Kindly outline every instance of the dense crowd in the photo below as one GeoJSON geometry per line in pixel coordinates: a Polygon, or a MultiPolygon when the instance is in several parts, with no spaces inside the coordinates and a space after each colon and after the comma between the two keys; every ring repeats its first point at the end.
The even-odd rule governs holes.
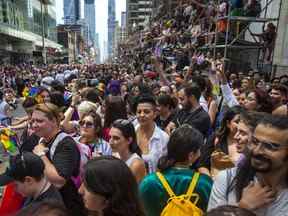
{"type": "MultiPolygon", "coordinates": [[[[190,215],[220,215],[230,211],[232,215],[286,215],[286,153],[288,121],[287,114],[287,77],[276,78],[267,83],[259,73],[248,75],[233,73],[226,77],[222,60],[206,59],[209,72],[198,73],[194,68],[197,63],[191,58],[191,65],[180,71],[176,69],[169,77],[163,69],[163,63],[160,58],[154,57],[152,71],[141,74],[126,68],[122,65],[51,65],[41,68],[25,65],[3,67],[2,92],[0,107],[2,127],[16,132],[19,138],[18,146],[19,152],[11,153],[8,169],[2,168],[0,184],[6,185],[2,195],[2,205],[19,215],[31,215],[36,208],[41,212],[33,215],[44,215],[42,208],[57,212],[56,215],[90,215],[161,215],[176,214],[171,207],[166,206],[171,197],[183,195],[190,198],[193,208],[189,209],[190,215]],[[21,117],[14,117],[16,112],[23,107],[26,114],[21,117]],[[17,195],[18,205],[4,201],[17,195]],[[7,188],[18,193],[7,193],[7,188]]],[[[5,157],[1,156],[2,166],[7,165],[5,157]]],[[[5,155],[5,147],[1,152],[5,155]]]]}
{"type": "MultiPolygon", "coordinates": [[[[228,43],[233,41],[240,45],[254,44],[245,42],[247,29],[253,18],[263,17],[262,13],[266,6],[258,0],[223,0],[219,1],[213,0],[209,1],[189,0],[181,0],[174,3],[168,3],[172,1],[162,1],[155,16],[150,23],[150,27],[140,31],[136,29],[131,39],[121,45],[119,51],[119,61],[125,63],[130,67],[137,71],[150,71],[152,62],[151,55],[163,58],[165,72],[171,74],[174,66],[176,66],[177,71],[182,70],[186,66],[190,66],[190,60],[193,56],[197,63],[197,69],[201,69],[205,68],[205,58],[221,58],[224,54],[224,48],[213,49],[214,45],[223,45],[227,39],[228,43]],[[233,20],[228,22],[228,15],[234,17],[237,15],[248,19],[244,21],[233,20]]],[[[263,23],[262,32],[251,32],[251,34],[257,42],[254,46],[258,45],[263,56],[264,62],[271,62],[277,31],[275,23],[271,22],[263,23]]],[[[226,57],[230,60],[226,70],[237,72],[246,72],[253,70],[251,65],[243,58],[239,63],[239,57],[236,57],[237,53],[233,51],[232,56],[228,53],[226,57]]]]}
{"type": "MultiPolygon", "coordinates": [[[[228,66],[221,52],[214,53],[198,51],[201,46],[223,41],[227,26],[227,19],[215,19],[225,15],[257,17],[262,9],[259,1],[221,1],[219,3],[191,0],[178,3],[171,13],[166,13],[168,5],[162,5],[149,30],[134,35],[131,40],[137,44],[129,43],[122,46],[117,63],[97,65],[59,65],[37,66],[28,64],[14,65],[4,65],[0,67],[0,123],[0,181],[1,189],[0,215],[37,216],[95,215],[112,216],[167,216],[171,215],[244,216],[286,216],[288,211],[287,175],[288,117],[288,76],[275,77],[271,80],[265,73],[247,68],[243,70],[236,70],[228,66]]],[[[271,22],[263,33],[255,35],[261,38],[268,62],[271,58],[276,28],[271,22]]],[[[244,28],[247,23],[231,27],[229,33],[231,37],[244,28]]]]}

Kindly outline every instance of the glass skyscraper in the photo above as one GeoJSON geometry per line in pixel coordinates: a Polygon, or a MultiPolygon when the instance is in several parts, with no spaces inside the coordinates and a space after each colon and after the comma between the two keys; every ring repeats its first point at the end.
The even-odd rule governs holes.
{"type": "Polygon", "coordinates": [[[64,0],[64,24],[72,25],[77,23],[77,22],[80,18],[80,11],[81,9],[80,4],[80,0],[64,0]]]}
{"type": "Polygon", "coordinates": [[[115,38],[115,30],[116,14],[115,9],[116,11],[115,0],[109,0],[108,3],[108,57],[111,57],[113,53],[113,50],[115,38]]]}
{"type": "Polygon", "coordinates": [[[96,24],[95,7],[95,0],[85,0],[84,11],[85,22],[88,28],[87,31],[86,39],[88,43],[89,46],[96,46],[96,36],[95,38],[96,32],[96,24]]]}

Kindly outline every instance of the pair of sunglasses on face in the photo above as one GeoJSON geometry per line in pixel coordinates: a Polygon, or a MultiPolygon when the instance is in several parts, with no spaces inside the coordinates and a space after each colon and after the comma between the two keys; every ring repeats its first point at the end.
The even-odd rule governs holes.
{"type": "Polygon", "coordinates": [[[90,128],[94,128],[94,123],[89,121],[80,121],[79,123],[81,127],[90,128]]]}

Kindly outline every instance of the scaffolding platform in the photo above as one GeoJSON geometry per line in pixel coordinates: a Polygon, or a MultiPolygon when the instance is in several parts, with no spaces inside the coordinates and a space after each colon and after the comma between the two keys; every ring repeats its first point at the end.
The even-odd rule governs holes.
{"type": "MultiPolygon", "coordinates": [[[[281,12],[282,0],[280,0],[279,7],[278,17],[276,18],[267,17],[268,8],[274,0],[267,0],[265,5],[262,5],[261,13],[261,17],[231,16],[231,7],[228,7],[228,16],[221,16],[216,17],[215,22],[216,27],[215,31],[207,32],[200,35],[203,37],[213,37],[210,43],[197,48],[199,50],[213,50],[215,59],[218,48],[222,53],[224,50],[224,59],[228,59],[228,52],[235,53],[235,50],[243,51],[246,50],[251,50],[251,52],[257,52],[257,70],[263,69],[266,61],[265,56],[266,48],[263,42],[259,39],[259,34],[255,34],[251,29],[251,24],[256,23],[262,23],[264,28],[265,24],[269,22],[276,24],[276,28],[278,31],[280,12],[281,12]],[[226,30],[223,32],[218,31],[216,23],[222,20],[227,20],[226,30]],[[246,37],[250,35],[249,39],[246,37]]],[[[274,56],[274,50],[272,56],[270,60],[272,65],[273,60],[274,56]]]]}
{"type": "Polygon", "coordinates": [[[236,16],[223,16],[225,17],[220,17],[216,19],[219,20],[223,20],[228,19],[232,21],[236,21],[251,22],[257,23],[258,21],[258,23],[278,21],[278,18],[266,18],[252,17],[236,16]]]}

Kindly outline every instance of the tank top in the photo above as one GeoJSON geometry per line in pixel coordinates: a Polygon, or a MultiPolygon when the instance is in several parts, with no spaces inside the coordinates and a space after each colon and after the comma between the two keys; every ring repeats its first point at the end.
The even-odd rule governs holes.
{"type": "Polygon", "coordinates": [[[128,167],[130,167],[134,161],[135,159],[142,160],[142,159],[138,154],[134,153],[133,153],[128,160],[125,161],[127,162],[125,162],[128,167]]]}

